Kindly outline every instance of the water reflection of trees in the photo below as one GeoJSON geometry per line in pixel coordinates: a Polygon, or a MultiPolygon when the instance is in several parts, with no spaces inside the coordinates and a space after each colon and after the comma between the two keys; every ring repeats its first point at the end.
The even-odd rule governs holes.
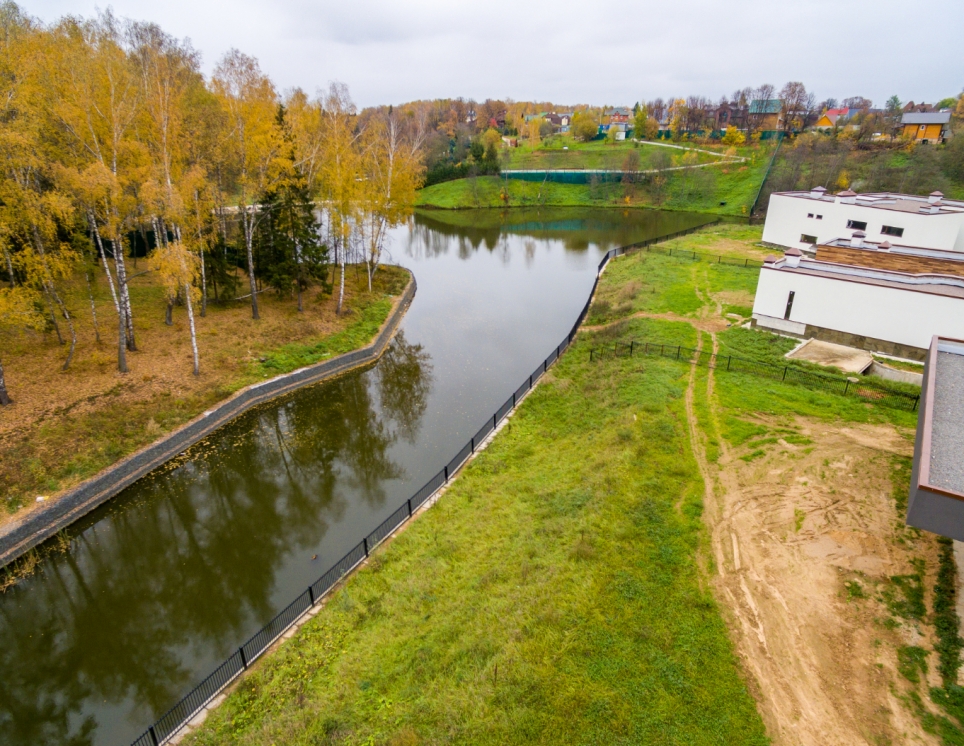
{"type": "Polygon", "coordinates": [[[41,572],[0,598],[0,744],[89,744],[99,740],[94,710],[111,707],[109,718],[143,725],[170,706],[204,675],[191,662],[219,660],[277,611],[271,600],[277,574],[290,554],[315,546],[345,511],[349,492],[376,506],[385,500],[381,483],[403,474],[388,452],[398,438],[415,442],[432,382],[429,355],[399,334],[374,370],[351,374],[252,412],[192,449],[184,463],[141,481],[93,519],[74,538],[69,552],[49,558],[41,572]]]}
{"type": "Polygon", "coordinates": [[[583,252],[591,245],[607,249],[676,232],[707,222],[707,217],[701,214],[648,210],[541,208],[506,211],[490,210],[461,210],[444,213],[440,211],[416,211],[405,252],[414,257],[432,257],[447,253],[454,248],[460,258],[465,259],[483,247],[490,251],[504,249],[506,236],[511,234],[548,241],[560,241],[567,251],[583,252]]]}

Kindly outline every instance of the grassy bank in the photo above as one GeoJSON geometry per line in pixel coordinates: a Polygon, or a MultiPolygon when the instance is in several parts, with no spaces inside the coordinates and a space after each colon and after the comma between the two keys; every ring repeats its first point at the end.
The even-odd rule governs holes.
{"type": "MultiPolygon", "coordinates": [[[[584,143],[565,136],[556,136],[533,146],[522,140],[519,147],[508,149],[508,159],[503,167],[509,169],[623,169],[629,153],[635,152],[639,159],[638,169],[652,168],[654,164],[654,155],[661,152],[670,157],[679,160],[684,151],[646,142],[638,143],[627,141],[612,143],[606,140],[584,143]]],[[[682,142],[679,147],[689,147],[700,148],[693,153],[694,163],[706,163],[720,160],[701,149],[724,153],[729,149],[718,146],[701,146],[682,142]]],[[[740,148],[733,151],[741,156],[752,149],[740,148]]]]}
{"type": "MultiPolygon", "coordinates": [[[[589,363],[586,344],[579,340],[537,388],[487,450],[472,463],[436,505],[373,558],[296,637],[247,676],[190,742],[197,744],[302,743],[322,744],[521,743],[767,743],[763,726],[740,675],[719,611],[702,581],[696,553],[703,540],[701,480],[688,445],[683,398],[688,370],[672,361],[647,361],[646,375],[627,376],[589,363]]],[[[685,323],[655,322],[664,336],[688,345],[696,333],[685,323]]]]}
{"type": "Polygon", "coordinates": [[[365,272],[348,270],[346,281],[346,315],[335,316],[335,297],[315,292],[306,293],[305,313],[298,313],[293,299],[264,293],[259,296],[261,319],[253,323],[246,301],[209,306],[206,318],[196,318],[201,361],[201,376],[191,376],[190,342],[183,308],[176,311],[174,326],[165,326],[162,292],[151,275],[142,275],[130,284],[139,351],[127,354],[131,372],[124,377],[116,372],[109,322],[114,312],[106,284],[102,280],[94,289],[103,342],[95,341],[83,277],[68,291],[66,302],[74,314],[79,337],[75,362],[63,373],[58,364],[65,351],[50,335],[27,335],[3,339],[6,380],[15,404],[0,411],[0,497],[5,508],[0,519],[8,520],[23,508],[35,505],[35,495],[50,496],[79,482],[184,423],[243,386],[367,345],[376,335],[410,276],[402,270],[387,266],[377,273],[372,293],[368,293],[365,272]]]}
{"type": "MultiPolygon", "coordinates": [[[[658,179],[652,175],[642,175],[638,184],[607,183],[595,184],[571,184],[530,182],[491,176],[462,179],[433,185],[418,192],[418,205],[443,209],[459,209],[481,207],[562,206],[659,207],[663,209],[694,211],[736,216],[748,216],[764,177],[771,151],[765,148],[747,148],[748,161],[683,171],[668,171],[658,179]]],[[[683,156],[673,155],[673,166],[683,156]]],[[[641,146],[640,152],[647,153],[647,146],[641,146]]]]}

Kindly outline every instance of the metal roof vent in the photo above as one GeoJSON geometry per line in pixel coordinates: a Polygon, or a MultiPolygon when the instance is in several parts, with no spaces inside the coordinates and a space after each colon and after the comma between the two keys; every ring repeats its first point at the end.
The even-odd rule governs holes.
{"type": "Polygon", "coordinates": [[[819,199],[823,197],[826,192],[825,188],[821,186],[817,186],[810,190],[810,197],[814,199],[819,199]]]}
{"type": "Polygon", "coordinates": [[[863,247],[866,235],[862,230],[857,230],[853,232],[850,242],[850,246],[855,248],[859,248],[863,247]]]}
{"type": "Polygon", "coordinates": [[[931,204],[936,204],[940,202],[943,197],[943,193],[939,191],[935,191],[930,194],[927,201],[931,204]]]}
{"type": "Polygon", "coordinates": [[[856,193],[850,190],[846,190],[837,194],[837,201],[842,204],[855,204],[857,195],[856,193]]]}

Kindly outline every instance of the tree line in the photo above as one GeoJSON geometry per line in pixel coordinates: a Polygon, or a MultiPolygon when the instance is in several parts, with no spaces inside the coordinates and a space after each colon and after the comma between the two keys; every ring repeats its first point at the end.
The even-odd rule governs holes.
{"type": "MultiPolygon", "coordinates": [[[[422,179],[423,118],[387,107],[358,112],[345,85],[334,83],[314,98],[298,89],[280,94],[254,58],[234,49],[225,54],[208,79],[200,71],[200,57],[189,42],[172,37],[155,24],[118,19],[108,10],[92,18],[66,17],[47,25],[30,17],[12,1],[0,5],[0,291],[0,327],[51,329],[66,349],[63,370],[69,369],[77,345],[76,310],[65,299],[65,288],[80,275],[86,276],[91,320],[99,342],[101,330],[90,282],[95,272],[103,273],[113,302],[118,371],[128,372],[127,352],[138,348],[128,282],[142,272],[154,272],[165,291],[168,324],[175,304],[186,308],[195,376],[201,370],[194,316],[204,316],[212,293],[250,302],[252,319],[259,319],[258,294],[269,288],[302,304],[303,292],[314,282],[330,289],[338,281],[338,314],[343,310],[345,264],[364,263],[369,285],[383,257],[387,231],[406,217],[422,179]],[[248,294],[234,298],[229,249],[247,277],[248,294]],[[149,250],[148,269],[132,273],[129,260],[139,245],[149,250]]],[[[10,403],[0,359],[0,404],[10,403]]]]}

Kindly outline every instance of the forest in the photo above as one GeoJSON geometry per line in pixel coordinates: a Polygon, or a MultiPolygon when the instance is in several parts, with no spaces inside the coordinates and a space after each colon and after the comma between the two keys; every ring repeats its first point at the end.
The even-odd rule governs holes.
{"type": "MultiPolygon", "coordinates": [[[[0,6],[0,160],[0,284],[0,331],[34,330],[54,335],[63,348],[62,367],[68,371],[78,351],[77,316],[92,324],[97,338],[116,341],[116,368],[122,374],[129,372],[128,353],[147,343],[136,332],[129,282],[146,272],[163,291],[168,326],[176,308],[186,313],[196,376],[201,364],[194,319],[207,315],[209,304],[246,301],[253,320],[259,319],[259,295],[270,292],[303,309],[305,292],[311,287],[336,294],[338,315],[344,307],[346,265],[365,267],[369,291],[383,256],[387,231],[406,217],[422,179],[420,120],[387,107],[358,112],[345,85],[334,83],[313,98],[299,89],[280,93],[255,59],[235,49],[224,54],[206,79],[198,51],[152,24],[119,19],[108,10],[88,19],[67,16],[51,24],[42,24],[9,1],[0,6]],[[95,289],[106,282],[111,296],[112,318],[96,318],[95,289]],[[78,301],[77,280],[86,284],[87,303],[78,301]]],[[[11,403],[0,357],[0,406],[11,403]]]]}

